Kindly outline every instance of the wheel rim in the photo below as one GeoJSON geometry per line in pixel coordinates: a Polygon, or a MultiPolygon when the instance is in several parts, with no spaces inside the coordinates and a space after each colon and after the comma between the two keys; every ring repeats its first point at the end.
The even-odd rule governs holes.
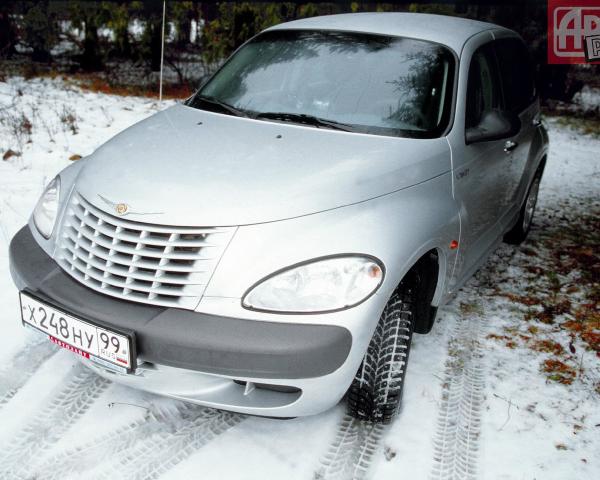
{"type": "Polygon", "coordinates": [[[531,186],[526,202],[525,206],[523,222],[523,230],[527,232],[531,225],[535,210],[540,183],[540,179],[536,178],[531,186]]]}

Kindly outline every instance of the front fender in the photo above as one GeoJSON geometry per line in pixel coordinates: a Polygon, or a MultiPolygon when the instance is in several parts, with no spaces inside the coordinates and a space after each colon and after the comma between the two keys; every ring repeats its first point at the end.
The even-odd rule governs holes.
{"type": "MultiPolygon", "coordinates": [[[[372,297],[381,311],[394,290],[407,272],[423,254],[433,249],[437,250],[440,263],[438,288],[434,297],[434,305],[440,302],[450,281],[455,258],[455,250],[449,250],[450,241],[459,239],[459,218],[457,205],[452,196],[450,171],[423,183],[367,201],[315,214],[282,221],[240,227],[220,262],[199,305],[199,310],[217,297],[230,299],[229,305],[237,304],[235,315],[245,318],[252,318],[257,314],[241,308],[241,300],[248,288],[274,272],[311,259],[342,254],[367,254],[379,258],[387,268],[385,278],[377,294],[372,297]]],[[[294,315],[292,321],[300,321],[312,315],[294,315]]],[[[282,319],[285,315],[266,314],[282,319]]],[[[327,315],[319,315],[321,321],[327,315]]]]}

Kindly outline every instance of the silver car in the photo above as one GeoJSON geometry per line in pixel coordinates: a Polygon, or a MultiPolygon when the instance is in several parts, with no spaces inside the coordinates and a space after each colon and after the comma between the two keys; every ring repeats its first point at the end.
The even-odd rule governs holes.
{"type": "Polygon", "coordinates": [[[447,302],[501,241],[522,243],[530,228],[548,148],[526,47],[516,33],[492,24],[442,16],[398,13],[366,13],[309,18],[268,28],[241,47],[191,98],[126,129],[86,158],[66,168],[48,185],[29,222],[14,238],[10,247],[11,272],[20,292],[23,323],[45,334],[51,341],[78,354],[100,375],[133,387],[208,406],[256,415],[291,417],[315,414],[336,405],[347,393],[348,410],[358,418],[389,423],[400,405],[412,334],[430,332],[439,306],[447,302]]]}

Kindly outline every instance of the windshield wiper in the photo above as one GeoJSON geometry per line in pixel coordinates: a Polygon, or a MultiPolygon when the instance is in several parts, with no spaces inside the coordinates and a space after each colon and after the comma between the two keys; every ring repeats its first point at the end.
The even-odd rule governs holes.
{"type": "Polygon", "coordinates": [[[248,117],[248,114],[241,110],[217,99],[216,98],[203,95],[198,95],[193,100],[194,104],[197,101],[217,107],[226,112],[236,116],[248,117]]]}
{"type": "Polygon", "coordinates": [[[351,125],[310,115],[284,112],[262,112],[264,113],[259,113],[253,118],[258,119],[270,119],[301,124],[334,129],[351,132],[355,132],[357,130],[351,125]]]}

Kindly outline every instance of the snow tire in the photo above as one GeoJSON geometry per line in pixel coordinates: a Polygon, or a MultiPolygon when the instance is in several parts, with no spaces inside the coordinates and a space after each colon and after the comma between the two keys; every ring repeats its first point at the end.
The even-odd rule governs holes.
{"type": "Polygon", "coordinates": [[[380,318],[361,365],[348,392],[348,413],[355,418],[385,424],[390,424],[399,409],[403,392],[406,370],[414,326],[416,299],[414,282],[402,282],[394,293],[387,304],[380,318]]]}

